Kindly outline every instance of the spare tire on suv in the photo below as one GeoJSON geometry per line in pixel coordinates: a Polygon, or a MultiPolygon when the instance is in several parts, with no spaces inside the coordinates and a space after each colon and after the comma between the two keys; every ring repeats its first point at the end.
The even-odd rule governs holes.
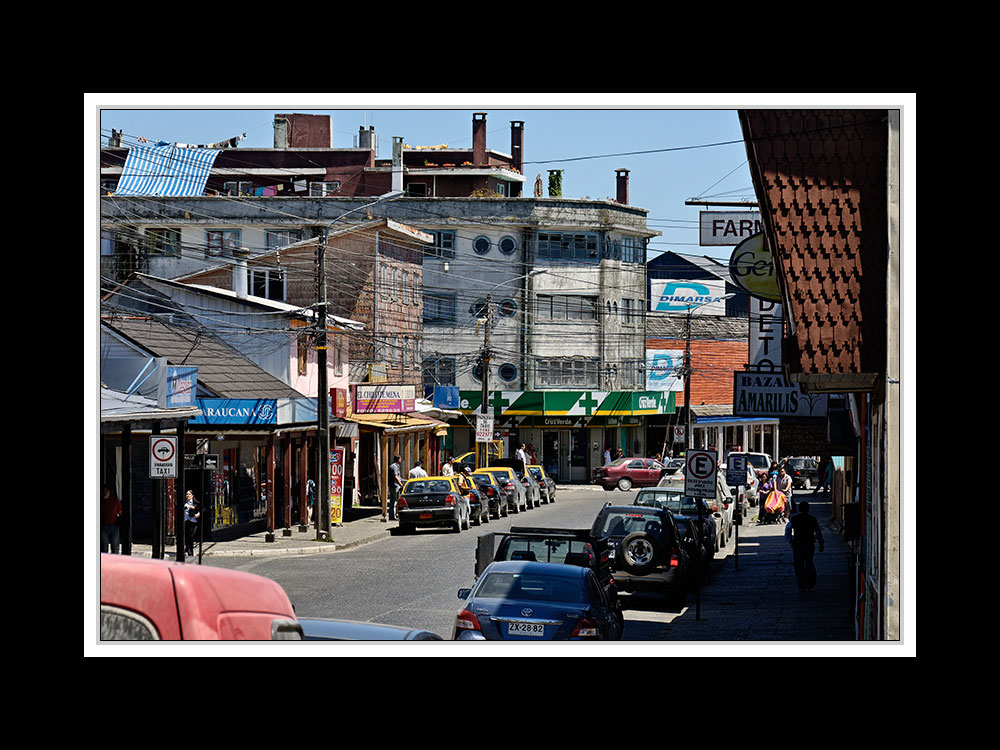
{"type": "Polygon", "coordinates": [[[636,575],[644,575],[654,570],[657,564],[659,542],[650,532],[638,531],[630,534],[623,538],[620,545],[625,570],[636,575]]]}

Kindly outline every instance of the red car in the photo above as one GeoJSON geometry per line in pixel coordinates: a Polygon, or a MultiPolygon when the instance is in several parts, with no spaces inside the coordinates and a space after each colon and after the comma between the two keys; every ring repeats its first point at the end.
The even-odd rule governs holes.
{"type": "Polygon", "coordinates": [[[110,554],[101,554],[101,640],[302,640],[302,630],[285,591],[275,582],[254,574],[196,565],[110,554]]]}
{"type": "Polygon", "coordinates": [[[660,479],[667,470],[663,464],[655,460],[646,458],[620,458],[594,470],[593,482],[602,486],[607,492],[617,487],[625,492],[634,486],[639,487],[656,486],[660,479]]]}

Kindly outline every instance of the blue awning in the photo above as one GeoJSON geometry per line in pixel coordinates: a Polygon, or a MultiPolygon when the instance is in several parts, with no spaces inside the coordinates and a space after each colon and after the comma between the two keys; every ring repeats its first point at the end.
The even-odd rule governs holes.
{"type": "Polygon", "coordinates": [[[119,196],[160,196],[181,197],[200,196],[204,194],[207,180],[219,150],[180,147],[168,144],[162,146],[130,148],[123,169],[115,194],[119,196]]]}

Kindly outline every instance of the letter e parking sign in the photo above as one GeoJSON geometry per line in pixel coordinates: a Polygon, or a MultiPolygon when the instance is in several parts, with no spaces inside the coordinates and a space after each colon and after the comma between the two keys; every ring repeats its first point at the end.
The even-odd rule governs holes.
{"type": "Polygon", "coordinates": [[[718,458],[716,451],[704,450],[689,450],[686,455],[685,488],[685,494],[691,497],[714,499],[716,495],[718,458]]]}

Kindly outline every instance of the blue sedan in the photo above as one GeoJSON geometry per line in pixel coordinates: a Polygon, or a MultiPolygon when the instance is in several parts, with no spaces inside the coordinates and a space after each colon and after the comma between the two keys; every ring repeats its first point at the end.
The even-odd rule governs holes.
{"type": "Polygon", "coordinates": [[[568,640],[620,640],[622,635],[620,623],[593,571],[582,566],[524,561],[498,561],[488,566],[472,589],[460,589],[457,595],[468,603],[456,618],[454,640],[506,640],[529,641],[568,640]]]}

